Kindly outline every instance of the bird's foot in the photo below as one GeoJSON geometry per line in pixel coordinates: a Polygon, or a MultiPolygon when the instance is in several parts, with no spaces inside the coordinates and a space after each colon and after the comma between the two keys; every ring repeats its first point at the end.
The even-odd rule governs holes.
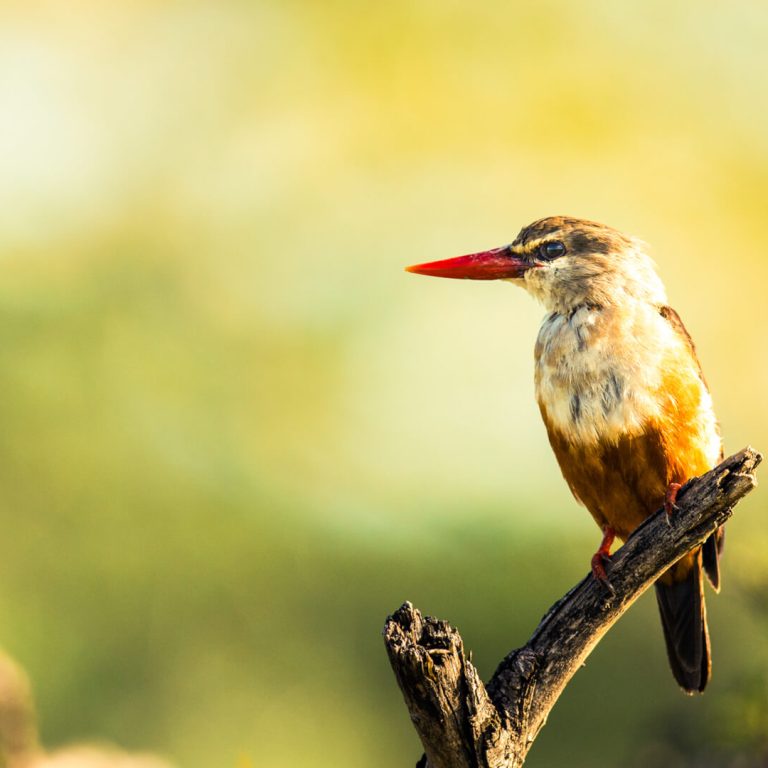
{"type": "Polygon", "coordinates": [[[605,563],[610,561],[610,548],[615,538],[615,530],[609,526],[603,526],[603,537],[600,546],[594,555],[591,560],[591,569],[594,577],[612,592],[613,590],[608,578],[605,568],[605,563]]]}
{"type": "Polygon", "coordinates": [[[667,487],[665,494],[664,505],[667,523],[670,524],[673,514],[678,508],[675,502],[677,498],[678,493],[682,487],[681,483],[670,482],[667,487]]]}

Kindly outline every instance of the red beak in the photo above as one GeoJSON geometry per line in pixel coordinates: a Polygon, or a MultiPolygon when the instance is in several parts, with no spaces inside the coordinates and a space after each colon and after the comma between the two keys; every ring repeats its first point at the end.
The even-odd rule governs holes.
{"type": "Polygon", "coordinates": [[[418,274],[441,277],[461,279],[488,280],[510,278],[519,278],[533,265],[524,261],[510,251],[509,246],[504,246],[499,248],[449,259],[420,264],[406,267],[406,271],[418,274]]]}

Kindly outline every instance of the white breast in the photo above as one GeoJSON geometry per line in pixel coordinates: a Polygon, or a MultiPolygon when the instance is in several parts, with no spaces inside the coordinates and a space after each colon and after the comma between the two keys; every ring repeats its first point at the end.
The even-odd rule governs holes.
{"type": "Polygon", "coordinates": [[[546,317],[540,329],[536,346],[536,397],[545,409],[552,426],[581,444],[592,444],[600,440],[614,441],[624,435],[639,434],[647,422],[659,414],[660,406],[656,394],[660,386],[662,360],[671,345],[681,345],[681,340],[655,307],[639,302],[627,308],[600,309],[584,306],[567,315],[552,313],[546,317]]]}

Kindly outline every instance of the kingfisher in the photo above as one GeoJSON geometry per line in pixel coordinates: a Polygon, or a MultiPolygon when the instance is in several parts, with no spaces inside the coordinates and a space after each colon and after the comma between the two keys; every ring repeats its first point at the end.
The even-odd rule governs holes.
{"type": "MultiPolygon", "coordinates": [[[[624,540],[650,515],[663,506],[669,516],[674,515],[676,495],[684,483],[716,466],[723,458],[722,440],[711,397],[691,338],[677,312],[668,303],[665,289],[643,242],[597,222],[556,215],[539,220],[523,228],[511,244],[478,253],[406,267],[409,272],[430,276],[479,280],[505,280],[522,287],[542,303],[546,311],[535,345],[535,394],[550,442],[564,477],[576,500],[586,507],[602,531],[602,540],[590,563],[593,577],[609,585],[606,567],[614,539],[624,540]]],[[[704,573],[717,593],[720,587],[719,561],[724,541],[723,527],[673,565],[654,583],[669,662],[676,681],[686,693],[703,692],[711,675],[711,655],[703,586],[704,573]]]]}

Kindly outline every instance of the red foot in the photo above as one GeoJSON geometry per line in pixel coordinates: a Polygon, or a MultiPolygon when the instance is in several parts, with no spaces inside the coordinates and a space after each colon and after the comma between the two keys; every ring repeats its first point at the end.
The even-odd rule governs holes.
{"type": "Polygon", "coordinates": [[[610,560],[610,548],[615,538],[615,530],[609,526],[603,526],[603,537],[600,546],[591,561],[591,569],[595,578],[600,581],[607,584],[608,580],[604,565],[604,562],[610,560]]]}
{"type": "Polygon", "coordinates": [[[672,517],[673,513],[677,508],[676,504],[675,504],[678,492],[682,487],[681,483],[670,482],[665,493],[664,508],[668,519],[672,517]]]}

